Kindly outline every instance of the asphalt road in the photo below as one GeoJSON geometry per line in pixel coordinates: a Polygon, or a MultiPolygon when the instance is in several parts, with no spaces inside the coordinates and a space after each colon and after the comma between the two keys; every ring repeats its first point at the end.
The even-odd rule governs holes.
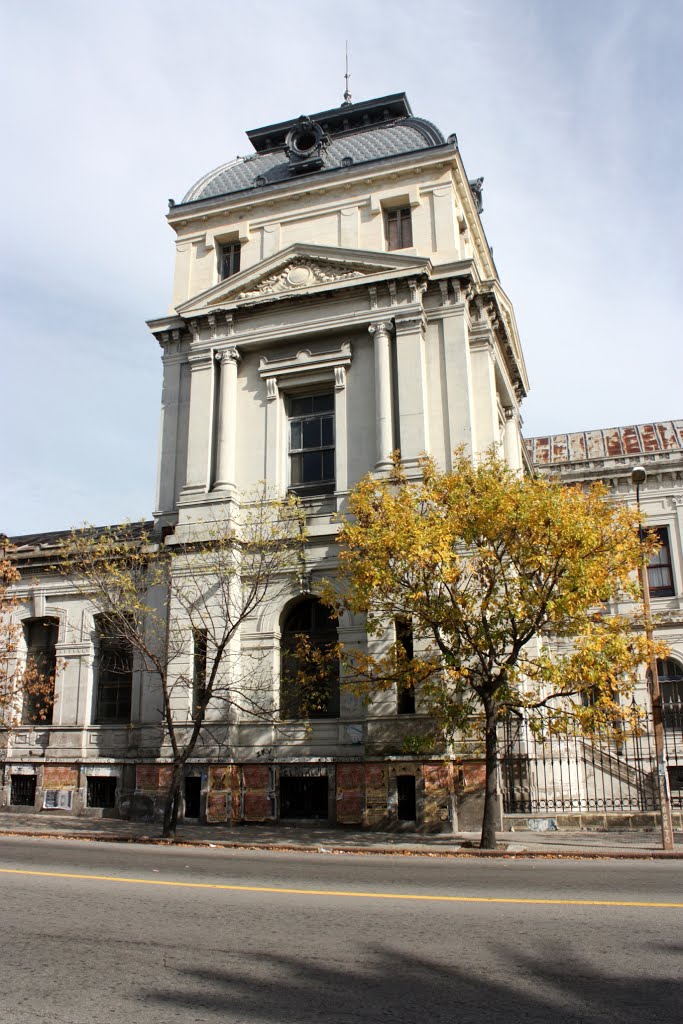
{"type": "Polygon", "coordinates": [[[237,850],[151,847],[25,838],[0,838],[0,967],[2,975],[1,1024],[166,1024],[222,1021],[231,1024],[416,1024],[629,1022],[666,1024],[683,1020],[683,862],[449,860],[429,858],[293,854],[237,850]]]}

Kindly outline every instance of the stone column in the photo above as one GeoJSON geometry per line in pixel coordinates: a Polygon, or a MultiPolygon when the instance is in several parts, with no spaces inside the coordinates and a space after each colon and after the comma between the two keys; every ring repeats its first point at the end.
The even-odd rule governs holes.
{"type": "Polygon", "coordinates": [[[215,353],[215,358],[220,364],[218,407],[218,419],[216,435],[217,448],[216,453],[214,489],[230,489],[236,487],[236,440],[237,418],[236,414],[237,400],[237,367],[240,357],[237,347],[233,345],[223,351],[215,353]]]}
{"type": "Polygon", "coordinates": [[[519,419],[513,407],[506,407],[504,411],[505,415],[504,442],[504,454],[506,460],[512,469],[519,471],[522,469],[522,462],[520,444],[519,419]]]}
{"type": "Polygon", "coordinates": [[[386,469],[390,464],[390,454],[394,448],[392,402],[391,361],[391,341],[390,334],[392,327],[390,322],[377,322],[369,326],[369,331],[374,338],[375,396],[376,418],[376,470],[386,469]]]}

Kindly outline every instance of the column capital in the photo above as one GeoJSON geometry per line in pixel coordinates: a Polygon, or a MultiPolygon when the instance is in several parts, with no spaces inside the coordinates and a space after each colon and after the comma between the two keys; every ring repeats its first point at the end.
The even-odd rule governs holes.
{"type": "Polygon", "coordinates": [[[241,356],[236,346],[235,345],[231,345],[222,350],[216,351],[214,357],[217,362],[228,363],[232,362],[236,364],[241,360],[241,356]]]}
{"type": "Polygon", "coordinates": [[[369,325],[368,330],[372,335],[378,338],[390,335],[393,329],[392,321],[388,320],[386,321],[378,321],[369,325]]]}

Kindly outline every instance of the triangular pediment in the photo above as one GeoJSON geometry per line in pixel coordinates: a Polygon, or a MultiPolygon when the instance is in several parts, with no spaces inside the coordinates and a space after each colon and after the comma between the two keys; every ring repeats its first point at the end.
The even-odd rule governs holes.
{"type": "Polygon", "coordinates": [[[296,243],[271,257],[221,282],[177,307],[177,312],[184,317],[210,312],[212,308],[271,301],[362,282],[370,283],[375,279],[425,273],[431,270],[430,259],[415,256],[296,243]]]}

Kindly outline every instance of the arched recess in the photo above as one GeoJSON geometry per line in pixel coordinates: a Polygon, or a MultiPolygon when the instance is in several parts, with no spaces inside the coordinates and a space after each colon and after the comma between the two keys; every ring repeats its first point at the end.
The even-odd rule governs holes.
{"type": "Polygon", "coordinates": [[[322,719],[339,717],[340,702],[339,661],[336,650],[338,639],[338,621],[318,597],[308,596],[287,606],[281,620],[280,716],[285,719],[294,718],[322,719]]]}
{"type": "Polygon", "coordinates": [[[23,697],[22,724],[52,724],[57,666],[56,649],[60,627],[60,618],[53,616],[43,616],[23,619],[22,623],[26,653],[26,664],[25,687],[23,697]]]}
{"type": "Polygon", "coordinates": [[[674,658],[669,657],[665,659],[658,659],[657,666],[662,702],[662,707],[664,726],[667,730],[683,731],[683,666],[674,658]]]}

